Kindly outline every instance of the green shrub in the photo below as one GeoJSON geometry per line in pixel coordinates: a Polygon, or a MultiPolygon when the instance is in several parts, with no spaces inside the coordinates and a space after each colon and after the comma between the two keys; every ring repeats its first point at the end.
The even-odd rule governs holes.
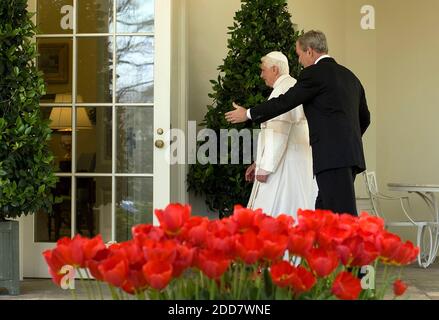
{"type": "Polygon", "coordinates": [[[36,46],[33,41],[36,31],[35,26],[31,20],[32,14],[27,12],[27,0],[0,1],[0,220],[7,218],[16,218],[23,214],[34,213],[41,209],[50,211],[53,201],[51,190],[56,185],[56,178],[53,173],[53,157],[48,148],[48,142],[51,132],[47,121],[42,120],[39,104],[40,97],[45,94],[45,87],[41,73],[37,71],[35,64],[37,53],[36,46]]]}
{"type": "MultiPolygon", "coordinates": [[[[235,14],[233,26],[229,27],[228,53],[223,64],[217,68],[220,72],[216,80],[211,80],[213,93],[208,96],[213,99],[213,105],[207,106],[208,110],[201,125],[215,131],[218,137],[221,129],[230,129],[257,128],[251,123],[236,125],[231,125],[224,119],[224,113],[231,110],[233,101],[248,107],[253,107],[265,101],[269,97],[271,91],[260,77],[260,58],[272,51],[281,51],[289,58],[291,76],[297,77],[300,70],[300,65],[295,50],[295,43],[300,33],[294,30],[285,0],[242,0],[241,10],[235,14]]],[[[219,212],[220,217],[227,216],[233,211],[233,205],[239,203],[246,205],[250,194],[252,185],[244,181],[246,164],[232,165],[209,164],[203,165],[198,163],[190,166],[187,179],[188,183],[188,189],[199,195],[204,195],[206,204],[210,210],[219,212]]],[[[218,164],[220,154],[218,145],[218,164]]],[[[241,145],[241,160],[242,164],[242,143],[241,145]]]]}

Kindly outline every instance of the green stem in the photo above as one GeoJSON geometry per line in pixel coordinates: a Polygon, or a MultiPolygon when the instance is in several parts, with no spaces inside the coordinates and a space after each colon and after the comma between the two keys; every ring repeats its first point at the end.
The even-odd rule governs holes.
{"type": "Polygon", "coordinates": [[[137,292],[137,299],[140,300],[146,300],[145,291],[139,291],[141,292],[137,292]]]}
{"type": "Polygon", "coordinates": [[[215,290],[216,284],[214,279],[211,279],[210,283],[209,294],[209,300],[214,300],[215,296],[215,290]]]}
{"type": "MultiPolygon", "coordinates": [[[[198,279],[196,279],[194,280],[195,284],[195,294],[196,300],[199,300],[199,283],[198,279]]],[[[199,273],[201,274],[202,277],[202,271],[200,269],[199,273]]]]}
{"type": "Polygon", "coordinates": [[[109,287],[113,300],[120,300],[120,299],[115,289],[112,285],[109,285],[109,287]]]}
{"type": "Polygon", "coordinates": [[[99,294],[100,295],[100,299],[103,300],[104,300],[103,292],[102,287],[100,281],[96,280],[97,285],[99,294]]]}
{"type": "Polygon", "coordinates": [[[388,266],[389,265],[385,264],[383,276],[383,286],[379,296],[380,301],[381,300],[383,300],[387,289],[387,280],[388,266]]]}
{"type": "Polygon", "coordinates": [[[204,288],[205,287],[204,282],[204,276],[202,272],[200,274],[200,282],[201,288],[204,288]]]}
{"type": "Polygon", "coordinates": [[[245,263],[241,263],[240,265],[239,272],[238,290],[238,295],[237,299],[239,300],[241,298],[241,294],[242,292],[243,286],[245,282],[244,275],[245,277],[245,267],[246,267],[245,263]]]}
{"type": "Polygon", "coordinates": [[[235,299],[237,299],[238,280],[239,274],[239,269],[237,265],[235,265],[235,268],[233,276],[232,296],[235,299]]]}
{"type": "Polygon", "coordinates": [[[80,279],[82,286],[86,290],[88,299],[90,300],[92,299],[91,297],[91,293],[90,293],[88,284],[86,284],[84,278],[80,269],[81,268],[77,268],[77,271],[80,277],[80,279]]]}
{"type": "MultiPolygon", "coordinates": [[[[104,300],[103,295],[102,289],[99,281],[98,280],[94,280],[95,285],[96,283],[97,290],[99,294],[100,299],[103,300],[104,300]]],[[[87,268],[86,267],[85,271],[88,279],[91,279],[92,278],[90,273],[89,272],[87,268]]],[[[93,293],[95,292],[93,288],[93,293]]]]}
{"type": "MultiPolygon", "coordinates": [[[[223,293],[225,294],[223,295],[226,295],[225,280],[225,274],[227,273],[225,273],[221,276],[220,281],[220,285],[219,290],[220,294],[223,293]]],[[[223,296],[222,298],[224,298],[223,296]]]]}
{"type": "Polygon", "coordinates": [[[119,288],[119,292],[120,294],[121,300],[126,300],[126,298],[125,294],[123,290],[119,288]]]}

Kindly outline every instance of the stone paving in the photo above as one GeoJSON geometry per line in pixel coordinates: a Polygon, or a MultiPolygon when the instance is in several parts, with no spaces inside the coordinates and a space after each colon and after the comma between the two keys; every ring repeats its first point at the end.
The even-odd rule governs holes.
{"type": "MultiPolygon", "coordinates": [[[[402,276],[403,280],[407,282],[409,286],[405,299],[412,300],[439,300],[439,263],[435,263],[427,269],[419,268],[416,264],[405,268],[402,276]]],[[[25,279],[21,284],[21,294],[18,296],[11,296],[4,294],[7,292],[0,290],[0,300],[70,300],[75,299],[69,291],[62,290],[54,285],[49,279],[25,279]]],[[[87,299],[87,293],[81,286],[77,291],[77,299],[82,300],[87,299]]],[[[111,296],[107,289],[104,288],[104,299],[111,299],[111,296]]],[[[380,274],[382,270],[378,270],[378,283],[380,274]]],[[[392,295],[388,294],[386,299],[391,299],[392,295]]]]}

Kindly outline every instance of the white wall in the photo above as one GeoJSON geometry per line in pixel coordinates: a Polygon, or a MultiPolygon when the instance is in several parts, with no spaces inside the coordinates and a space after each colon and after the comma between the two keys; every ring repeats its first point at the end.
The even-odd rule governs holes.
{"type": "MultiPolygon", "coordinates": [[[[403,1],[387,0],[378,2],[378,19],[377,29],[378,33],[377,78],[377,119],[377,169],[380,188],[387,193],[387,182],[406,182],[439,184],[439,151],[438,147],[439,135],[438,125],[439,115],[438,107],[439,103],[438,82],[439,62],[438,58],[439,48],[439,39],[437,35],[439,24],[437,17],[439,10],[439,2],[435,0],[407,0],[403,1]]],[[[412,196],[417,217],[422,218],[426,216],[426,209],[416,196],[412,196]]],[[[386,213],[390,214],[391,218],[396,219],[399,211],[397,204],[385,207],[386,213]]],[[[402,231],[402,235],[408,235],[414,240],[413,232],[402,231]]]]}
{"type": "MultiPolygon", "coordinates": [[[[364,137],[367,166],[375,170],[376,164],[376,31],[365,31],[360,28],[361,8],[364,3],[359,0],[288,0],[288,7],[293,23],[298,25],[299,30],[319,29],[325,32],[328,38],[330,54],[340,63],[345,65],[358,75],[365,87],[373,122],[371,126],[364,137]]],[[[189,120],[201,121],[206,111],[206,105],[212,103],[207,94],[211,91],[210,79],[214,79],[219,75],[216,69],[227,55],[227,27],[232,25],[235,12],[240,9],[241,2],[237,0],[218,1],[214,0],[192,0],[187,2],[188,22],[188,53],[189,57],[188,74],[188,98],[189,120]]],[[[203,200],[191,194],[190,201],[195,211],[200,212],[206,212],[203,200]]],[[[364,195],[363,181],[359,177],[356,184],[358,195],[364,195]]],[[[371,0],[368,4],[374,4],[376,0],[371,0]]]]}
{"type": "MultiPolygon", "coordinates": [[[[211,103],[211,99],[208,98],[208,94],[211,90],[210,79],[216,79],[218,75],[217,67],[222,63],[227,54],[227,27],[232,25],[235,12],[239,9],[241,4],[239,0],[189,0],[187,3],[187,10],[188,32],[187,38],[188,52],[188,119],[194,121],[201,122],[207,110],[207,105],[211,103]]],[[[193,212],[197,214],[209,214],[203,199],[190,194],[189,201],[192,206],[193,212]]],[[[212,212],[211,216],[216,216],[212,212]]]]}

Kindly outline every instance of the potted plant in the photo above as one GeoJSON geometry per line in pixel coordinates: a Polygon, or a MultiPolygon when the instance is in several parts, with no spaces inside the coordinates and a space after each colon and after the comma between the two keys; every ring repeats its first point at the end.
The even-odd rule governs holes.
{"type": "Polygon", "coordinates": [[[55,187],[56,179],[53,172],[53,157],[49,151],[47,142],[50,137],[51,131],[47,122],[42,119],[39,104],[40,97],[45,93],[45,86],[41,74],[37,69],[35,63],[37,52],[33,38],[36,32],[36,28],[31,19],[32,14],[28,13],[26,0],[0,1],[0,251],[2,255],[0,259],[0,287],[6,287],[10,294],[19,294],[18,233],[18,222],[9,219],[16,219],[23,215],[43,210],[50,211],[53,200],[51,189],[55,187]]]}

